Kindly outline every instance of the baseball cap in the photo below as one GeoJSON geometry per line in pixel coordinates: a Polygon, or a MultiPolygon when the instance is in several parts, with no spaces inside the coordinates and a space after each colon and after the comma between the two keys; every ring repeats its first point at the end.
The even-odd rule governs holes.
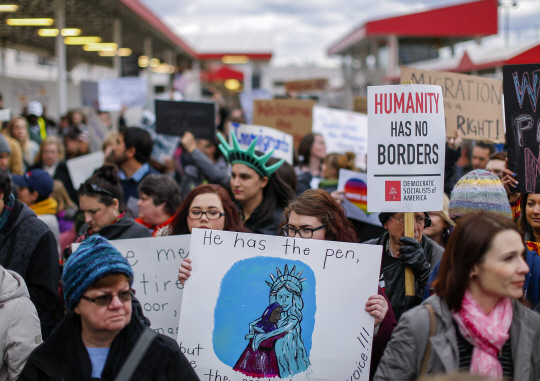
{"type": "Polygon", "coordinates": [[[24,175],[13,175],[12,179],[15,184],[20,187],[25,187],[30,188],[37,192],[38,194],[46,196],[50,196],[53,190],[53,180],[51,176],[45,171],[41,169],[36,169],[29,171],[24,175]]]}
{"type": "Polygon", "coordinates": [[[41,117],[43,114],[43,106],[40,102],[36,101],[30,101],[27,107],[27,114],[30,115],[36,115],[34,116],[41,117]]]}

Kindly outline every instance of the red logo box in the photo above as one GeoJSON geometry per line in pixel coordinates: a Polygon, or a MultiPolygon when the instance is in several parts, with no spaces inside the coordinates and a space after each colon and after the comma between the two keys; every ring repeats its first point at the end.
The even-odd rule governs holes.
{"type": "Polygon", "coordinates": [[[401,181],[385,181],[385,201],[401,201],[401,181]]]}

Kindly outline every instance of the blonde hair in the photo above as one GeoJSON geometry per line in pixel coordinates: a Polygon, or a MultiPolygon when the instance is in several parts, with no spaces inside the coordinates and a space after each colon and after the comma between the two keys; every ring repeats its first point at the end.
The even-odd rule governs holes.
{"type": "Polygon", "coordinates": [[[328,167],[336,170],[336,176],[338,176],[340,169],[357,170],[355,166],[355,161],[356,155],[352,152],[345,152],[345,154],[333,153],[328,154],[324,160],[324,162],[328,167]]]}
{"type": "Polygon", "coordinates": [[[112,131],[108,133],[103,141],[102,146],[102,151],[105,152],[108,147],[115,144],[118,136],[118,132],[116,131],[112,131]]]}
{"type": "Polygon", "coordinates": [[[39,151],[37,155],[37,157],[38,161],[42,161],[42,157],[43,151],[46,146],[51,144],[55,144],[57,147],[59,154],[59,161],[60,161],[64,160],[65,156],[65,150],[64,146],[62,142],[59,138],[53,136],[47,138],[41,142],[39,151]]]}
{"type": "Polygon", "coordinates": [[[60,212],[65,210],[71,207],[77,209],[77,205],[71,200],[67,192],[63,183],[59,180],[54,180],[53,184],[53,191],[51,197],[56,200],[58,204],[57,211],[60,212]]]}
{"type": "Polygon", "coordinates": [[[444,210],[435,212],[436,213],[451,227],[455,227],[456,223],[452,220],[450,219],[448,210],[449,208],[449,201],[450,203],[449,197],[445,194],[443,192],[443,209],[444,210]]]}

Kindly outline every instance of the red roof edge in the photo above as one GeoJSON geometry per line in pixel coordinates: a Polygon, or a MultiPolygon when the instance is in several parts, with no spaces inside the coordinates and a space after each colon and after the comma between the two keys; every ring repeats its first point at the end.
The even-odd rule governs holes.
{"type": "Polygon", "coordinates": [[[198,58],[201,60],[221,60],[225,56],[246,56],[250,58],[250,60],[261,61],[269,61],[272,57],[272,53],[240,53],[236,52],[234,53],[208,53],[198,54],[198,58]]]}
{"type": "Polygon", "coordinates": [[[170,41],[177,45],[194,58],[198,58],[198,54],[186,43],[179,37],[168,27],[155,15],[147,8],[137,0],[117,0],[120,2],[136,14],[142,18],[160,32],[164,34],[170,41]]]}

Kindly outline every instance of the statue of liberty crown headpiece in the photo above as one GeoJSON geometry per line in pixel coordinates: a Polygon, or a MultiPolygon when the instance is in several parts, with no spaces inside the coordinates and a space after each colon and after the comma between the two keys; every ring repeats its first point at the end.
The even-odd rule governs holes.
{"type": "Polygon", "coordinates": [[[270,278],[272,279],[272,283],[266,281],[267,285],[270,286],[271,290],[275,290],[280,288],[285,283],[289,282],[294,284],[301,292],[302,290],[302,283],[308,278],[300,278],[303,272],[304,271],[300,271],[295,275],[294,273],[296,269],[296,265],[289,271],[287,263],[284,268],[283,275],[280,270],[280,269],[276,267],[276,277],[270,272],[270,278]]]}
{"type": "Polygon", "coordinates": [[[261,156],[257,156],[255,153],[258,137],[254,139],[250,145],[246,150],[242,150],[236,137],[233,133],[231,133],[232,147],[228,144],[221,134],[218,133],[218,137],[221,142],[218,147],[231,164],[240,163],[248,166],[258,172],[262,177],[270,177],[276,170],[280,168],[284,161],[283,159],[272,165],[266,167],[266,164],[271,157],[274,151],[273,149],[267,153],[261,156]]]}

